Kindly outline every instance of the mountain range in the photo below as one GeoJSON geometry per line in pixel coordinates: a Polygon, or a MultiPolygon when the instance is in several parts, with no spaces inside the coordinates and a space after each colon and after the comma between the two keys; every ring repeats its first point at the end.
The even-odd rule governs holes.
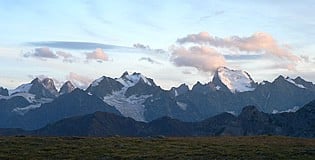
{"type": "MultiPolygon", "coordinates": [[[[204,84],[197,82],[190,90],[187,85],[183,84],[177,87],[173,87],[169,90],[165,90],[155,84],[154,80],[139,73],[130,74],[126,71],[120,78],[114,78],[103,76],[91,83],[88,88],[84,90],[77,88],[68,80],[58,91],[55,86],[53,80],[49,78],[41,79],[36,78],[29,83],[20,85],[16,89],[10,90],[0,87],[0,128],[20,128],[26,130],[36,130],[55,123],[66,118],[81,116],[92,116],[107,114],[112,116],[129,117],[122,121],[129,121],[138,125],[143,124],[147,130],[146,126],[163,119],[167,117],[175,123],[180,122],[186,124],[203,122],[209,118],[221,114],[225,115],[227,120],[232,119],[233,121],[243,115],[245,106],[255,106],[257,113],[261,113],[275,117],[275,113],[288,114],[295,112],[308,102],[315,100],[315,85],[311,82],[306,81],[300,77],[294,78],[279,76],[272,82],[264,81],[260,83],[255,82],[247,72],[239,70],[235,70],[224,67],[220,67],[216,71],[211,82],[204,84]]],[[[156,130],[153,126],[152,130],[156,130]]]]}
{"type": "Polygon", "coordinates": [[[147,123],[136,121],[134,119],[107,112],[102,112],[98,111],[94,113],[85,115],[68,118],[55,122],[37,130],[27,131],[20,129],[0,129],[0,135],[22,135],[45,136],[94,136],[98,137],[115,136],[138,136],[145,137],[149,136],[153,137],[172,136],[242,136],[265,135],[276,135],[300,137],[312,138],[315,137],[315,126],[314,122],[315,118],[315,100],[314,100],[295,112],[288,113],[288,112],[273,114],[268,114],[260,111],[254,106],[250,106],[244,107],[240,115],[236,116],[230,113],[222,113],[199,122],[185,122],[167,117],[162,117],[147,123]]]}

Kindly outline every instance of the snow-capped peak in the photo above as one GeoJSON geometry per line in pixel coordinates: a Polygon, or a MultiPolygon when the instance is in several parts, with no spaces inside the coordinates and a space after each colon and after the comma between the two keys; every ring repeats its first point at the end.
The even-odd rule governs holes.
{"type": "Polygon", "coordinates": [[[307,88],[301,84],[297,84],[292,78],[288,77],[286,77],[285,80],[291,83],[300,88],[307,88]]]}
{"type": "MultiPolygon", "coordinates": [[[[219,83],[215,81],[217,81],[221,82],[224,86],[228,88],[232,93],[238,92],[253,91],[255,88],[255,83],[248,73],[244,71],[240,70],[233,70],[226,67],[219,67],[216,72],[213,78],[213,82],[215,83],[219,83]]],[[[220,84],[216,84],[217,86],[221,87],[220,84]]]]}
{"type": "Polygon", "coordinates": [[[136,72],[130,75],[129,76],[128,72],[124,72],[124,73],[121,77],[116,79],[116,81],[120,82],[123,86],[128,88],[133,86],[139,82],[141,80],[145,83],[151,86],[152,86],[152,83],[144,76],[140,73],[136,73],[136,72]]]}

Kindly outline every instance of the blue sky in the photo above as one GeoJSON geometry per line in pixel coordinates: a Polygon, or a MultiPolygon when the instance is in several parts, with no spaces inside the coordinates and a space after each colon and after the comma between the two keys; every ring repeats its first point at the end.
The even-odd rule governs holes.
{"type": "Polygon", "coordinates": [[[153,79],[164,88],[185,83],[192,85],[198,81],[206,83],[211,79],[213,68],[219,65],[225,65],[231,68],[247,70],[257,82],[265,79],[271,81],[279,74],[293,77],[300,75],[310,81],[315,81],[315,55],[315,20],[314,1],[267,1],[227,1],[183,0],[147,1],[143,0],[125,1],[119,0],[115,1],[97,0],[93,1],[67,0],[62,1],[16,0],[0,0],[0,18],[1,22],[0,51],[0,86],[13,88],[22,83],[28,82],[35,77],[53,77],[60,83],[69,80],[75,81],[77,85],[84,86],[90,81],[104,75],[118,78],[124,71],[135,72],[140,72],[153,79]],[[178,39],[189,38],[189,34],[196,37],[184,43],[179,43],[178,39]],[[198,53],[194,53],[196,48],[203,48],[198,53]],[[200,33],[206,33],[207,41],[200,33]],[[218,41],[208,40],[215,37],[218,41]],[[140,44],[137,48],[133,45],[140,44]]]}

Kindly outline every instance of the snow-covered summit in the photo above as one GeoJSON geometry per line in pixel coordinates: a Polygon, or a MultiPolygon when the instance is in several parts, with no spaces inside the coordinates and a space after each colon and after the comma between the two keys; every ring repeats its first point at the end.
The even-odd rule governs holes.
{"type": "Polygon", "coordinates": [[[131,87],[135,85],[140,81],[142,81],[146,84],[150,86],[152,86],[153,85],[151,81],[140,73],[138,73],[134,72],[134,73],[130,75],[128,72],[124,72],[124,73],[121,77],[116,79],[116,81],[120,82],[123,86],[127,88],[131,87]]]}
{"type": "Polygon", "coordinates": [[[256,83],[254,81],[251,77],[246,71],[229,69],[230,68],[224,67],[219,67],[216,71],[214,76],[213,78],[213,82],[216,86],[216,88],[221,89],[222,87],[226,87],[228,89],[233,93],[238,92],[252,91],[255,90],[256,83]]]}

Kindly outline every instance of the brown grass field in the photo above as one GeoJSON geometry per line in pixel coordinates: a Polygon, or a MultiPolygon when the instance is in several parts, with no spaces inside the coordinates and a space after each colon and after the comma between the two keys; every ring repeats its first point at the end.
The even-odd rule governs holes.
{"type": "Polygon", "coordinates": [[[300,159],[315,159],[315,139],[307,139],[271,136],[258,136],[254,137],[197,137],[185,138],[177,137],[171,138],[157,137],[139,138],[119,137],[101,138],[79,137],[0,137],[0,159],[77,159],[300,159]]]}

